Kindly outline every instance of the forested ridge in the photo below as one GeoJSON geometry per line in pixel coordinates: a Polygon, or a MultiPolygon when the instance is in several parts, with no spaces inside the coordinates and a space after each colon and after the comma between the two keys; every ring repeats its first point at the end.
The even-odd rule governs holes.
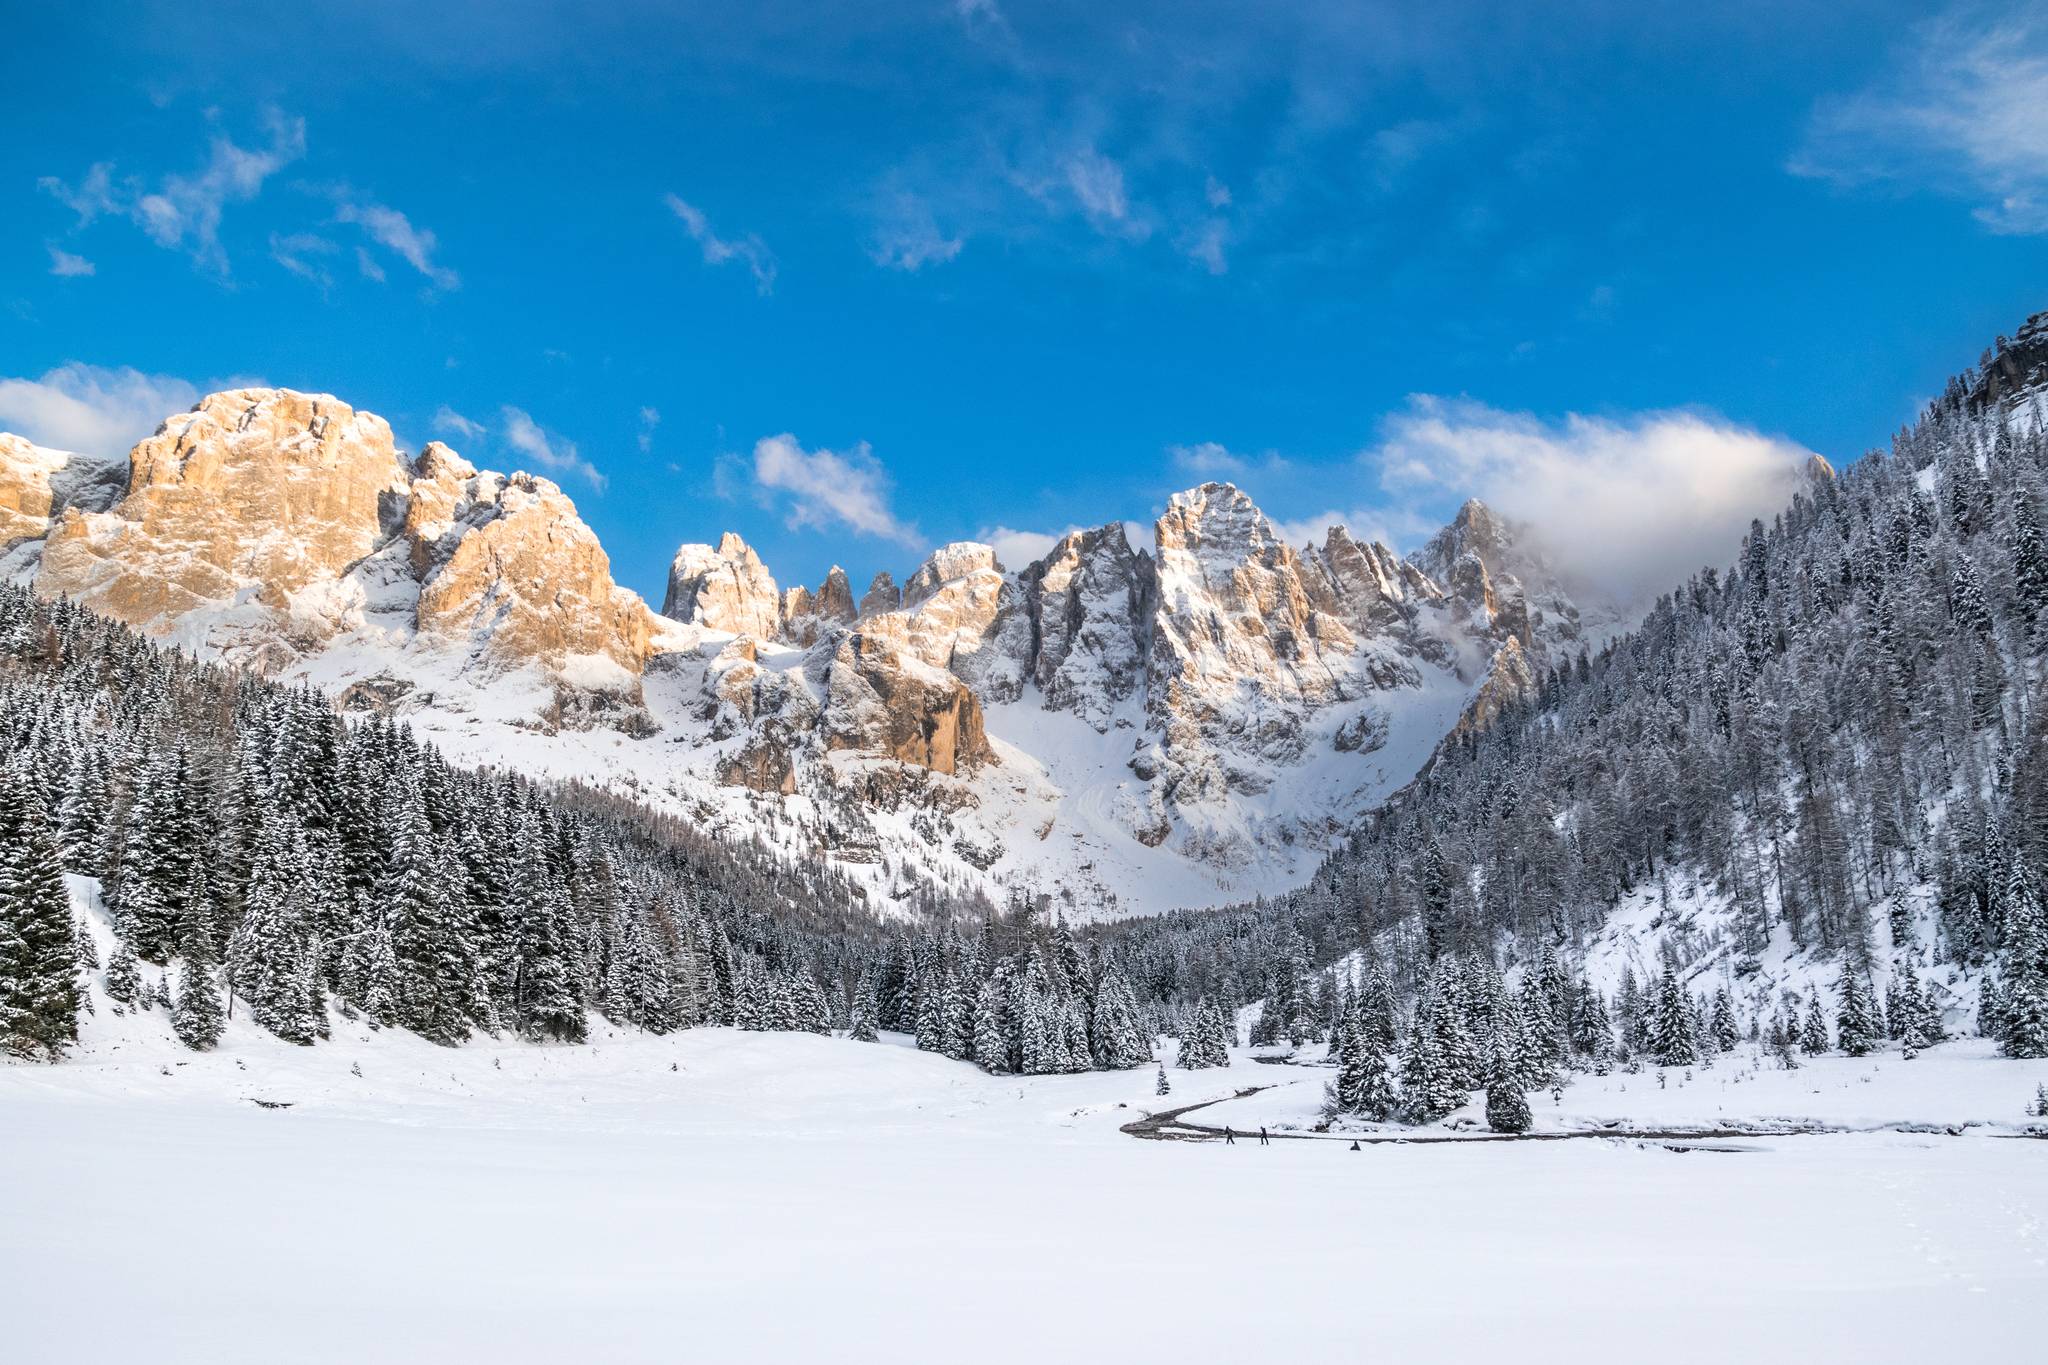
{"type": "MultiPolygon", "coordinates": [[[[1913,426],[1840,472],[1817,466],[1780,516],[1752,526],[1733,567],[1704,569],[1658,601],[1638,629],[1547,672],[1533,694],[1482,732],[1458,734],[1298,892],[1237,911],[1129,922],[1113,930],[1138,979],[1174,999],[1268,1000],[1261,1031],[1282,1036],[1373,1035],[1361,1072],[1397,1066],[1413,1086],[1435,1086],[1442,1059],[1415,1056],[1431,1031],[1461,1084],[1503,1069],[1534,1083],[1551,1064],[1604,1064],[1613,1050],[1675,1064],[1703,1053],[1705,1041],[1755,1035],[1785,1048],[1866,1050],[1886,1035],[1911,1047],[1943,1032],[1925,974],[1953,969],[1982,981],[1980,1026],[2018,1056],[2048,1055],[2048,945],[2039,892],[2048,862],[2048,755],[2041,660],[2048,633],[2048,444],[2039,403],[2011,393],[2016,364],[2003,339],[1982,369],[1957,377],[1913,426]],[[1623,998],[1601,998],[1570,966],[1621,900],[1676,875],[1708,885],[1730,910],[1713,942],[1664,941],[1661,980],[1624,982],[1623,998]],[[1695,997],[1684,984],[1711,956],[1745,977],[1773,944],[1836,963],[1832,1033],[1814,997],[1736,1018],[1726,1000],[1695,997]],[[1359,993],[1319,988],[1310,971],[1354,951],[1366,960],[1359,993]],[[1916,930],[1916,907],[1935,904],[1932,934],[1916,930]],[[1520,993],[1504,990],[1502,972],[1522,965],[1520,993]]],[[[1352,1090],[1345,1108],[1391,1111],[1400,1106],[1352,1090]]]]}

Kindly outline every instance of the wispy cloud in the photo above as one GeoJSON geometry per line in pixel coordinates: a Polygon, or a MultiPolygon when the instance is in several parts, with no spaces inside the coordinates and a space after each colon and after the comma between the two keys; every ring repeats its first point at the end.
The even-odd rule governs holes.
{"type": "Polygon", "coordinates": [[[48,273],[54,277],[92,277],[96,272],[95,263],[84,257],[64,250],[52,244],[47,246],[51,261],[48,273]]]}
{"type": "Polygon", "coordinates": [[[137,177],[115,181],[113,163],[96,163],[75,185],[50,176],[40,179],[39,186],[73,211],[81,228],[102,216],[118,215],[130,219],[160,246],[185,252],[204,270],[225,278],[231,267],[219,234],[227,205],[255,200],[270,177],[306,153],[304,121],[272,111],[264,118],[269,145],[246,149],[224,134],[215,134],[204,166],[190,173],[165,175],[152,187],[137,177]]]}
{"type": "MultiPolygon", "coordinates": [[[[395,254],[438,289],[450,290],[460,287],[459,274],[434,260],[440,245],[434,232],[413,223],[404,212],[358,194],[345,186],[334,187],[336,221],[356,226],[375,243],[395,254]]],[[[381,266],[366,253],[359,257],[366,275],[379,281],[385,277],[381,266]]]]}
{"type": "Polygon", "coordinates": [[[271,258],[288,272],[312,283],[324,293],[331,288],[333,281],[330,273],[323,261],[340,250],[334,242],[311,233],[273,234],[269,238],[271,258]]]}
{"type": "Polygon", "coordinates": [[[765,504],[782,506],[789,526],[824,530],[842,526],[859,533],[911,545],[919,543],[915,528],[899,519],[891,506],[892,487],[886,471],[865,442],[844,453],[825,449],[806,451],[793,435],[785,433],[758,441],[754,449],[753,474],[755,487],[765,504]]]}
{"type": "Polygon", "coordinates": [[[683,225],[687,233],[700,249],[705,265],[717,266],[736,261],[744,263],[753,275],[758,293],[763,296],[771,294],[776,275],[776,264],[772,254],[760,238],[751,233],[735,239],[722,238],[713,229],[706,215],[695,206],[673,193],[664,194],[664,203],[683,225]]]}
{"type": "Polygon", "coordinates": [[[1242,479],[1258,474],[1279,474],[1292,467],[1286,458],[1272,451],[1250,456],[1233,452],[1219,442],[1202,442],[1194,444],[1169,446],[1167,451],[1177,471],[1185,475],[1221,479],[1242,479]]]}
{"type": "Polygon", "coordinates": [[[931,202],[924,196],[899,189],[884,196],[870,250],[870,257],[877,265],[914,273],[929,265],[946,263],[956,258],[964,247],[964,237],[945,233],[939,226],[931,202]]]}
{"type": "Polygon", "coordinates": [[[2048,18],[2022,8],[2019,13],[1966,8],[1918,27],[1900,48],[1893,68],[1863,92],[1821,100],[1812,113],[1803,143],[1787,165],[1790,172],[1849,187],[1886,183],[1976,199],[1975,216],[1993,233],[2028,234],[2048,232],[2048,60],[2048,18]]]}
{"type": "Polygon", "coordinates": [[[644,454],[651,452],[655,433],[661,421],[661,415],[658,409],[652,406],[642,406],[639,411],[639,429],[636,439],[639,450],[644,454]]]}
{"type": "Polygon", "coordinates": [[[146,374],[132,368],[105,368],[73,362],[46,372],[38,378],[0,378],[0,429],[10,430],[46,447],[111,457],[124,454],[173,414],[192,408],[200,394],[194,384],[171,376],[146,374]]]}
{"type": "Polygon", "coordinates": [[[1015,36],[1005,15],[996,0],[954,0],[954,12],[970,35],[980,39],[1006,44],[1014,43],[1015,36]]]}
{"type": "Polygon", "coordinates": [[[522,409],[508,405],[501,409],[504,440],[512,449],[550,473],[579,475],[600,493],[607,486],[606,476],[581,455],[576,444],[555,433],[547,432],[522,409]]]}
{"type": "Polygon", "coordinates": [[[470,443],[480,442],[487,432],[484,426],[443,403],[437,410],[432,419],[433,430],[442,435],[458,437],[470,443]]]}

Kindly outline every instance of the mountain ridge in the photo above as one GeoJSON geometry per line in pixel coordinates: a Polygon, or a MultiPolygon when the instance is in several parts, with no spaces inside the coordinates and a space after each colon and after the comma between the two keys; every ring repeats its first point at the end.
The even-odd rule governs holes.
{"type": "Polygon", "coordinates": [[[1533,668],[1594,642],[1561,579],[1476,500],[1414,557],[1332,527],[1321,546],[1291,546],[1243,490],[1214,481],[1170,497],[1146,549],[1118,522],[1072,533],[1016,571],[974,541],[938,546],[901,582],[879,573],[858,601],[844,572],[786,589],[739,535],[679,547],[660,612],[612,580],[602,545],[551,480],[479,469],[438,441],[408,456],[383,420],[326,394],[243,388],[209,395],[134,448],[123,489],[111,465],[45,451],[13,437],[0,450],[6,573],[212,657],[326,688],[344,709],[400,715],[457,754],[590,781],[693,815],[719,834],[840,861],[890,897],[927,884],[1044,901],[1083,915],[1226,899],[1291,885],[1376,797],[1405,781],[1447,731],[1484,720],[1528,688],[1533,668]]]}

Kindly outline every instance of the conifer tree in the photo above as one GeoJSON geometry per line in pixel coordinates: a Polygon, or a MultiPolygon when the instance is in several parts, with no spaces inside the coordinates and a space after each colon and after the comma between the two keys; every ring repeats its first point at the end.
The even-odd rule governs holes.
{"type": "Polygon", "coordinates": [[[114,951],[109,955],[106,974],[106,990],[109,998],[122,1005],[134,1006],[141,1002],[142,983],[135,956],[125,940],[117,940],[114,951]]]}
{"type": "Polygon", "coordinates": [[[876,1017],[878,1006],[874,974],[871,968],[862,972],[855,990],[850,1010],[850,1038],[855,1041],[868,1042],[879,1041],[876,1017]]]}
{"type": "Polygon", "coordinates": [[[1441,1042],[1446,1033],[1439,1020],[1442,1015],[1452,1013],[1447,1003],[1430,994],[1418,1001],[1417,1015],[1401,1060],[1400,1088],[1408,1118],[1415,1123],[1429,1123],[1454,1111],[1468,1101],[1469,1091],[1464,1079],[1444,1055],[1441,1042]]]}
{"type": "Polygon", "coordinates": [[[1828,1029],[1822,1010],[1817,990],[1810,998],[1807,1012],[1800,1037],[1801,1048],[1809,1055],[1819,1055],[1828,1051],[1830,1045],[1828,1029]]]}
{"type": "Polygon", "coordinates": [[[1674,968],[1667,966],[1655,990],[1646,1040],[1647,1050],[1658,1067],[1677,1068],[1696,1065],[1700,1059],[1688,995],[1677,981],[1674,968]]]}
{"type": "Polygon", "coordinates": [[[59,853],[39,798],[20,774],[0,767],[0,1051],[22,1058],[56,1060],[77,1037],[80,1001],[77,941],[59,853]]]}
{"type": "Polygon", "coordinates": [[[1862,978],[1845,967],[1838,984],[1840,1004],[1837,1016],[1837,1042],[1842,1051],[1851,1056],[1865,1056],[1877,1046],[1880,1033],[1872,1013],[1870,993],[1862,978]]]}
{"type": "Polygon", "coordinates": [[[1485,1109],[1488,1126],[1497,1133],[1521,1133],[1527,1131],[1533,1120],[1514,1055],[1515,1041],[1502,1035],[1495,1039],[1490,1050],[1490,1063],[1486,1080],[1485,1109]]]}
{"type": "Polygon", "coordinates": [[[1713,1005],[1711,1024],[1711,1036],[1715,1049],[1725,1054],[1733,1050],[1738,1039],[1738,1029],[1735,1017],[1733,1003],[1725,986],[1717,989],[1713,1005]]]}
{"type": "Polygon", "coordinates": [[[977,996],[976,1007],[974,1060],[981,1069],[992,1074],[1005,1074],[1012,1070],[1009,1013],[1006,1002],[1006,979],[1008,968],[1006,963],[981,986],[977,996]]]}
{"type": "Polygon", "coordinates": [[[172,1012],[173,1029],[181,1041],[197,1052],[210,1050],[224,1033],[225,1019],[221,1000],[213,980],[211,931],[202,924],[194,927],[182,947],[179,965],[179,986],[172,1012]]]}

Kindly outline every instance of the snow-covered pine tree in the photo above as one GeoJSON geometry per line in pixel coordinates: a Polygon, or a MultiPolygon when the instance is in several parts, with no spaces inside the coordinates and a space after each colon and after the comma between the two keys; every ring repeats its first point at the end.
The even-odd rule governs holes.
{"type": "Polygon", "coordinates": [[[1520,1062],[1517,1053],[1521,1046],[1520,1040],[1503,1030],[1490,1041],[1485,1082],[1485,1111],[1489,1128],[1496,1132],[1513,1134],[1527,1131],[1533,1121],[1522,1079],[1520,1062]]]}
{"type": "Polygon", "coordinates": [[[114,950],[109,956],[105,978],[106,991],[109,997],[118,1004],[134,1006],[141,1002],[142,983],[135,955],[125,940],[117,940],[114,950]]]}
{"type": "Polygon", "coordinates": [[[999,964],[995,974],[982,984],[977,994],[974,1039],[974,1060],[981,1069],[992,1074],[1005,1074],[1012,1070],[1010,1043],[1011,1024],[1006,1003],[1008,963],[999,964]]]}
{"type": "Polygon", "coordinates": [[[22,1058],[56,1060],[77,1039],[80,999],[75,928],[63,879],[61,858],[40,798],[22,774],[0,765],[0,1051],[22,1058]]]}
{"type": "Polygon", "coordinates": [[[377,893],[379,912],[388,919],[398,970],[397,1001],[400,1024],[430,1041],[452,1046],[466,1039],[478,1012],[473,990],[482,973],[470,930],[459,862],[445,840],[432,831],[419,782],[403,773],[386,785],[385,797],[389,836],[386,865],[377,893]]]}
{"type": "Polygon", "coordinates": [[[1845,967],[1838,982],[1837,1042],[1842,1051],[1851,1056],[1865,1056],[1878,1045],[1881,1033],[1872,1011],[1871,993],[1862,975],[1845,967]]]}
{"type": "Polygon", "coordinates": [[[1678,1068],[1696,1065],[1699,1060],[1698,1046],[1686,992],[1677,981],[1675,970],[1668,964],[1655,989],[1649,1012],[1650,1017],[1646,1037],[1646,1050],[1656,1065],[1666,1068],[1678,1068]]]}
{"type": "Polygon", "coordinates": [[[182,947],[178,963],[179,984],[172,1012],[173,1029],[181,1041],[194,1050],[205,1051],[215,1046],[224,1032],[225,1016],[219,993],[213,980],[211,930],[201,925],[195,927],[182,947]]]}
{"type": "Polygon", "coordinates": [[[851,1023],[849,1035],[854,1041],[869,1042],[878,1041],[877,1011],[878,1004],[874,970],[870,967],[862,972],[854,991],[849,1013],[851,1023]]]}
{"type": "Polygon", "coordinates": [[[1400,1089],[1407,1119],[1415,1123],[1430,1123],[1456,1110],[1470,1098],[1465,1079],[1443,1054],[1442,1041],[1447,1032],[1457,1032],[1455,1020],[1448,1031],[1440,1022],[1440,1017],[1452,1013],[1448,1004],[1433,994],[1425,994],[1417,1004],[1417,1012],[1400,1064],[1400,1089]]]}
{"type": "Polygon", "coordinates": [[[1817,990],[1810,998],[1800,1037],[1800,1048],[1809,1055],[1819,1055],[1828,1051],[1830,1044],[1829,1033],[1817,990]]]}
{"type": "Polygon", "coordinates": [[[1738,1040],[1739,1032],[1732,999],[1726,987],[1717,988],[1713,1003],[1710,1027],[1711,1039],[1716,1050],[1723,1053],[1732,1052],[1738,1040]]]}
{"type": "Polygon", "coordinates": [[[310,950],[307,930],[297,906],[307,873],[299,823],[288,811],[280,810],[266,814],[252,862],[251,880],[244,897],[244,917],[228,949],[230,991],[248,1001],[256,1022],[287,1042],[311,1043],[317,1035],[317,1024],[306,1014],[301,962],[310,950]]]}
{"type": "Polygon", "coordinates": [[[1094,1066],[1104,1069],[1125,1069],[1139,1066],[1150,1057],[1151,1049],[1140,1028],[1135,999],[1120,973],[1112,966],[1103,972],[1097,984],[1090,1034],[1094,1066]]]}

